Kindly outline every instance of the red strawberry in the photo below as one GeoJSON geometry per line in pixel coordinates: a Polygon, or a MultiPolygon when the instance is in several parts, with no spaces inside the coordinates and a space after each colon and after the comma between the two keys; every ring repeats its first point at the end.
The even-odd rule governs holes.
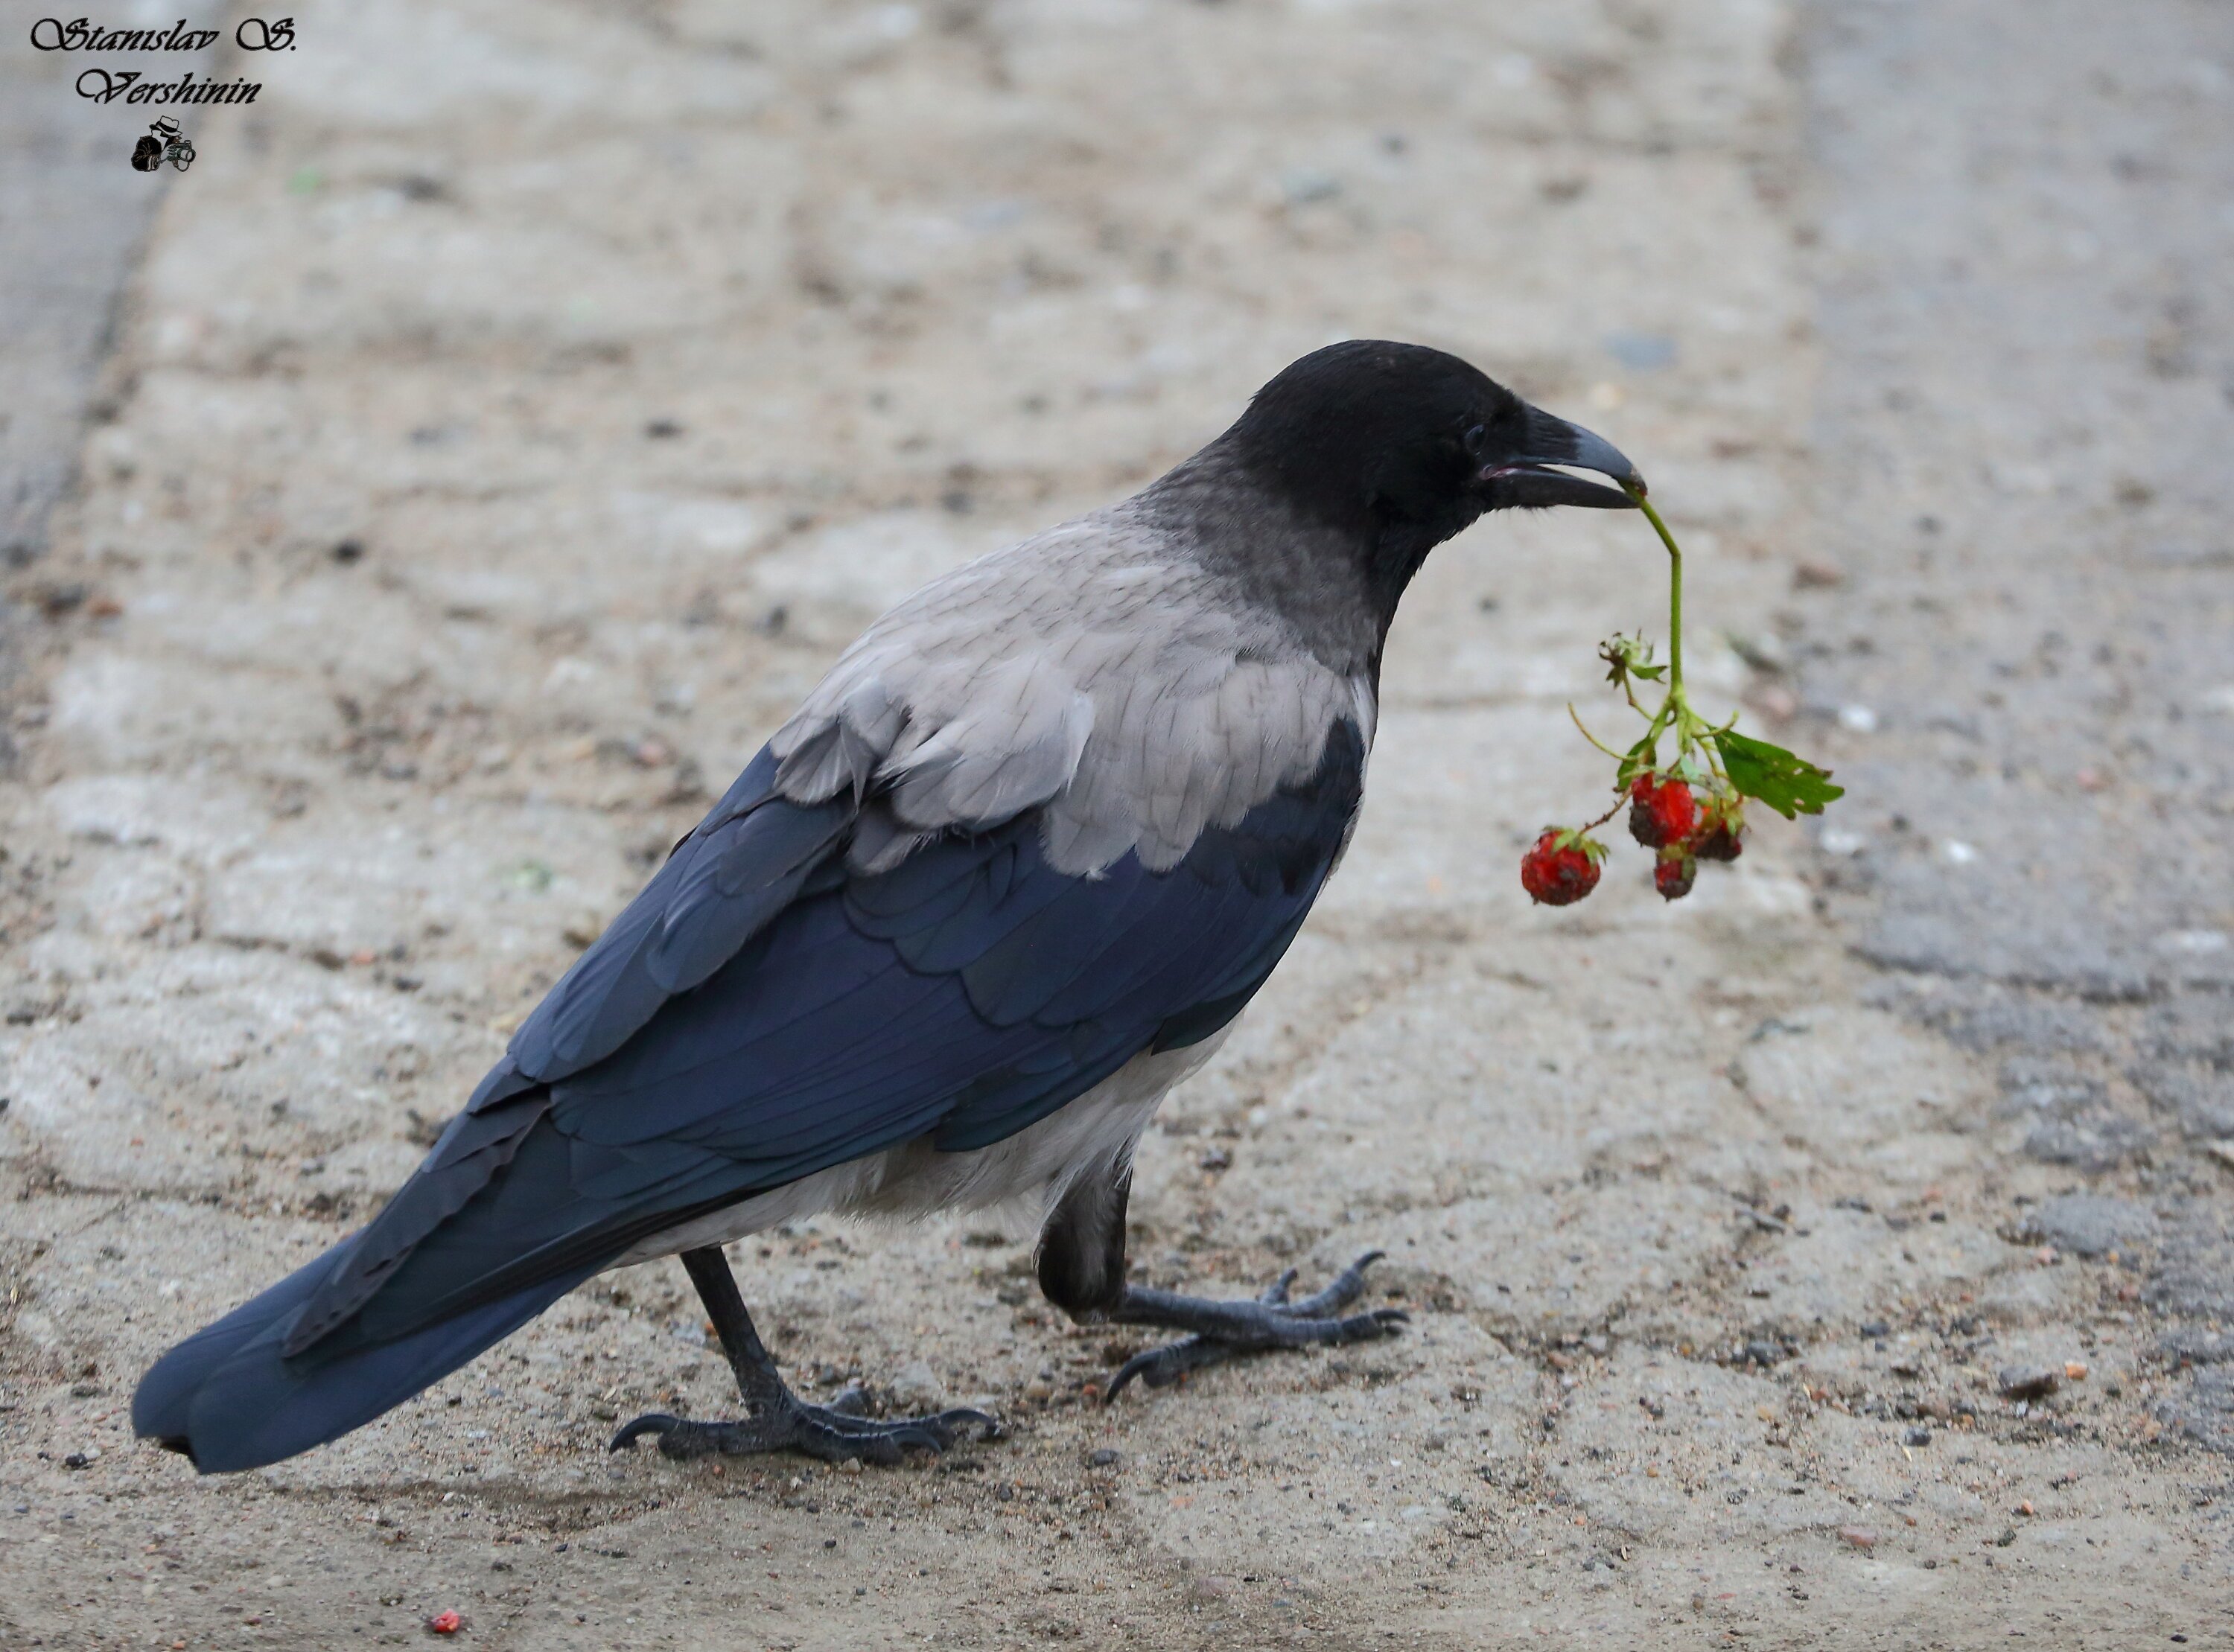
{"type": "Polygon", "coordinates": [[[1741,837],[1744,828],[1741,809],[1734,800],[1711,800],[1702,811],[1698,826],[1689,847],[1700,859],[1721,862],[1734,862],[1742,852],[1741,837]]]}
{"type": "Polygon", "coordinates": [[[1604,851],[1590,839],[1571,831],[1547,826],[1522,859],[1521,878],[1524,888],[1537,903],[1556,906],[1565,905],[1584,898],[1596,887],[1601,873],[1597,862],[1604,851]]]}
{"type": "Polygon", "coordinates": [[[1654,877],[1655,890],[1665,899],[1671,901],[1683,898],[1690,892],[1695,878],[1696,862],[1691,854],[1680,849],[1671,854],[1664,853],[1656,865],[1654,877]]]}
{"type": "Polygon", "coordinates": [[[1649,773],[1636,775],[1630,788],[1631,806],[1629,822],[1631,835],[1643,846],[1657,848],[1681,843],[1691,835],[1696,815],[1694,796],[1687,782],[1672,778],[1661,782],[1649,773]]]}

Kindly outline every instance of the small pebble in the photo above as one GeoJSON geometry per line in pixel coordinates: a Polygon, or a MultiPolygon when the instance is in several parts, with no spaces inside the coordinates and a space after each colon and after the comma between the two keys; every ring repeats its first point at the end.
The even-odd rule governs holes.
{"type": "Polygon", "coordinates": [[[1087,1459],[1088,1465],[1092,1467],[1110,1467],[1118,1465],[1121,1459],[1120,1453],[1114,1449],[1104,1447],[1097,1449],[1091,1453],[1087,1459]]]}
{"type": "Polygon", "coordinates": [[[927,1414],[943,1408],[946,1402],[946,1389],[926,1361],[916,1360],[906,1364],[891,1378],[889,1388],[893,1402],[901,1410],[927,1414]]]}
{"type": "Polygon", "coordinates": [[[1915,1427],[1908,1429],[1904,1435],[1904,1445],[1911,1447],[1927,1446],[1931,1443],[1932,1436],[1929,1428],[1922,1427],[1915,1427]]]}
{"type": "Polygon", "coordinates": [[[2005,1367],[1998,1374],[1998,1387],[2002,1397],[2014,1401],[2028,1401],[2044,1398],[2055,1391],[2061,1380],[2059,1373],[2050,1368],[2036,1366],[2005,1367]]]}
{"type": "Polygon", "coordinates": [[[1874,1528],[1858,1525],[1846,1525],[1839,1527],[1838,1534],[1840,1539],[1856,1549],[1866,1551],[1873,1548],[1879,1540],[1879,1535],[1874,1528]]]}

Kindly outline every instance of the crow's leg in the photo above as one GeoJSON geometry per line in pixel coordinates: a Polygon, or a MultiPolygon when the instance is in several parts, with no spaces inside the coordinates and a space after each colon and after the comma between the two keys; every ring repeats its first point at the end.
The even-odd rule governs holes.
{"type": "Polygon", "coordinates": [[[983,1440],[995,1438],[999,1427],[994,1419],[973,1409],[955,1409],[921,1418],[879,1421],[859,1415],[866,1401],[851,1388],[827,1407],[807,1404],[790,1393],[754,1327],[722,1250],[709,1247],[682,1252],[682,1260],[712,1321],[748,1409],[747,1418],[732,1421],[699,1421],[655,1413],[634,1419],[616,1433],[609,1449],[618,1451],[645,1434],[656,1435],[662,1453],[674,1459],[794,1450],[832,1462],[859,1458],[880,1464],[897,1464],[908,1447],[942,1453],[960,1433],[975,1424],[983,1440]]]}
{"type": "Polygon", "coordinates": [[[1133,1286],[1125,1282],[1125,1218],[1130,1172],[1114,1166],[1075,1182],[1049,1217],[1041,1237],[1038,1270],[1042,1290],[1050,1301],[1081,1322],[1149,1325],[1191,1333],[1184,1340],[1136,1355],[1114,1374],[1104,1392],[1107,1401],[1138,1376],[1152,1387],[1167,1386],[1188,1372],[1244,1354],[1278,1348],[1355,1342],[1391,1335],[1408,1316],[1390,1308],[1342,1315],[1364,1289],[1364,1270],[1381,1253],[1363,1255],[1321,1291],[1297,1302],[1288,1296],[1297,1271],[1290,1270],[1255,1300],[1208,1300],[1133,1286]]]}

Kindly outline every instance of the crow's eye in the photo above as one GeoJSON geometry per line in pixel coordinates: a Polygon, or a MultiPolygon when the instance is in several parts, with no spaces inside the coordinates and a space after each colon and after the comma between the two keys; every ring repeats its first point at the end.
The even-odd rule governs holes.
{"type": "Polygon", "coordinates": [[[1478,423],[1468,429],[1462,439],[1467,454],[1477,456],[1480,454],[1486,443],[1487,433],[1485,426],[1478,423]]]}

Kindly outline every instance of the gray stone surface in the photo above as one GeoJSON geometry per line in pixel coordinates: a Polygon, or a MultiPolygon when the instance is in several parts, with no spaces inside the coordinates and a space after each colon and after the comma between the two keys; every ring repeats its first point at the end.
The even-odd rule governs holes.
{"type": "Polygon", "coordinates": [[[1818,428],[1826,462],[1826,523],[1852,586],[1797,601],[1807,621],[1808,701],[1870,710],[1875,732],[1847,740],[1878,820],[1861,859],[1872,896],[1863,948],[1891,967],[2058,991],[2104,1003],[2221,992],[2234,972],[2223,892],[2234,884],[2234,839],[2215,828],[2234,781],[2223,679],[2233,559],[2211,458],[2230,434],[2224,284],[2207,277],[2234,251],[2234,225],[2203,205],[2221,185],[2200,157],[2224,153],[2234,109],[2219,82],[2224,20],[2210,7],[2165,4],[2118,14],[1887,5],[1822,15],[1817,132],[1832,180],[1824,211],[1826,376],[1818,428]],[[1898,73],[1916,95],[1885,100],[1883,77],[1898,73]],[[2011,73],[1977,77],[1980,61],[2012,64],[2011,73]]]}
{"type": "MultiPolygon", "coordinates": [[[[1819,13],[1814,131],[1827,172],[1824,232],[1826,376],[1818,422],[1826,522],[1846,585],[1796,599],[1804,701],[1845,731],[1865,846],[1843,870],[1833,900],[1871,962],[1911,977],[1905,1006],[1969,1046],[2001,1055],[2001,1110],[2033,1160],[2179,1197],[2181,1219],[2165,1227],[2146,1297],[2164,1313],[2213,1318],[2229,1308],[2227,1162],[2193,1150],[2234,1134],[2229,987],[2234,967],[2234,552],[2225,472],[2209,457],[2234,439],[2229,290],[2210,274],[2234,253],[2234,221],[2218,210],[2234,127],[2234,28],[2214,9],[2172,3],[2099,14],[2077,7],[1869,6],[1819,13]]],[[[2030,1224],[2072,1250],[2123,1239],[2113,1195],[2044,1205],[2030,1224]]],[[[2185,1430],[2211,1445],[2229,1437],[2217,1426],[2185,1430]]],[[[2224,1396],[2197,1389],[2184,1417],[2224,1396]]]]}
{"type": "Polygon", "coordinates": [[[2166,1223],[2161,1259],[2146,1288],[2150,1302],[2166,1311],[2186,1318],[2200,1328],[2216,1331],[2234,1316],[2234,1226],[2230,1226],[2223,1203],[2201,1198],[2185,1200],[2173,1208],[2166,1223]]]}
{"type": "Polygon", "coordinates": [[[1757,5],[1168,4],[584,9],[402,3],[321,14],[254,114],[219,121],[155,223],[108,369],[115,412],[82,441],[45,560],[9,576],[27,669],[8,694],[23,764],[0,788],[0,1640],[49,1644],[377,1645],[449,1606],[491,1645],[2124,1645],[2229,1632],[2208,1326],[2224,1311],[2225,1175],[2147,1075],[2224,1074],[2224,760],[2218,668],[2227,18],[2209,6],[1757,5]],[[1269,369],[1336,332],[1402,334],[1458,347],[1642,454],[1691,552],[1695,688],[1835,762],[1852,789],[1820,839],[1766,819],[1740,865],[1664,908],[1629,854],[1586,908],[1530,911],[1511,869],[1529,833],[1604,782],[1563,706],[1596,707],[1595,639],[1655,619],[1657,553],[1632,519],[1493,523],[1437,556],[1397,630],[1366,819],[1339,883],[1235,1041],[1142,1144],[1134,1244],[1148,1277],[1238,1290],[1378,1244],[1413,1331],[1374,1349],[1237,1365],[1104,1413],[1078,1397],[1137,1342],[1069,1329],[1035,1303],[1024,1234],[807,1226],[737,1252],[747,1296],[802,1386],[986,1396],[1015,1433],[943,1466],[839,1476],[801,1463],[677,1466],[601,1453],[616,1414],[734,1403],[677,1268],[609,1277],[380,1425],[270,1472],[212,1483],[128,1440],[125,1399],[153,1354],[344,1231],[402,1174],[530,1003],[861,623],[929,571],[1131,486],[1217,428],[1269,369]],[[2010,1240],[2023,1211],[2076,1192],[2165,1211],[2149,1272],[2010,1240]],[[2027,1156],[2040,1125],[2126,1133],[2099,1169],[2027,1156]],[[2087,1369],[2020,1414],[1993,1386],[2011,1366],[2087,1369]]]}
{"type": "Polygon", "coordinates": [[[2159,1414],[2187,1438],[2216,1451],[2234,1454],[2234,1368],[2222,1364],[2198,1371],[2165,1401],[2159,1414]]]}
{"type": "Polygon", "coordinates": [[[2022,1236],[2091,1259],[2150,1238],[2156,1231],[2155,1218],[2147,1208],[2127,1198],[2074,1192],[2048,1199],[2028,1211],[2022,1226],[2022,1236]]]}

